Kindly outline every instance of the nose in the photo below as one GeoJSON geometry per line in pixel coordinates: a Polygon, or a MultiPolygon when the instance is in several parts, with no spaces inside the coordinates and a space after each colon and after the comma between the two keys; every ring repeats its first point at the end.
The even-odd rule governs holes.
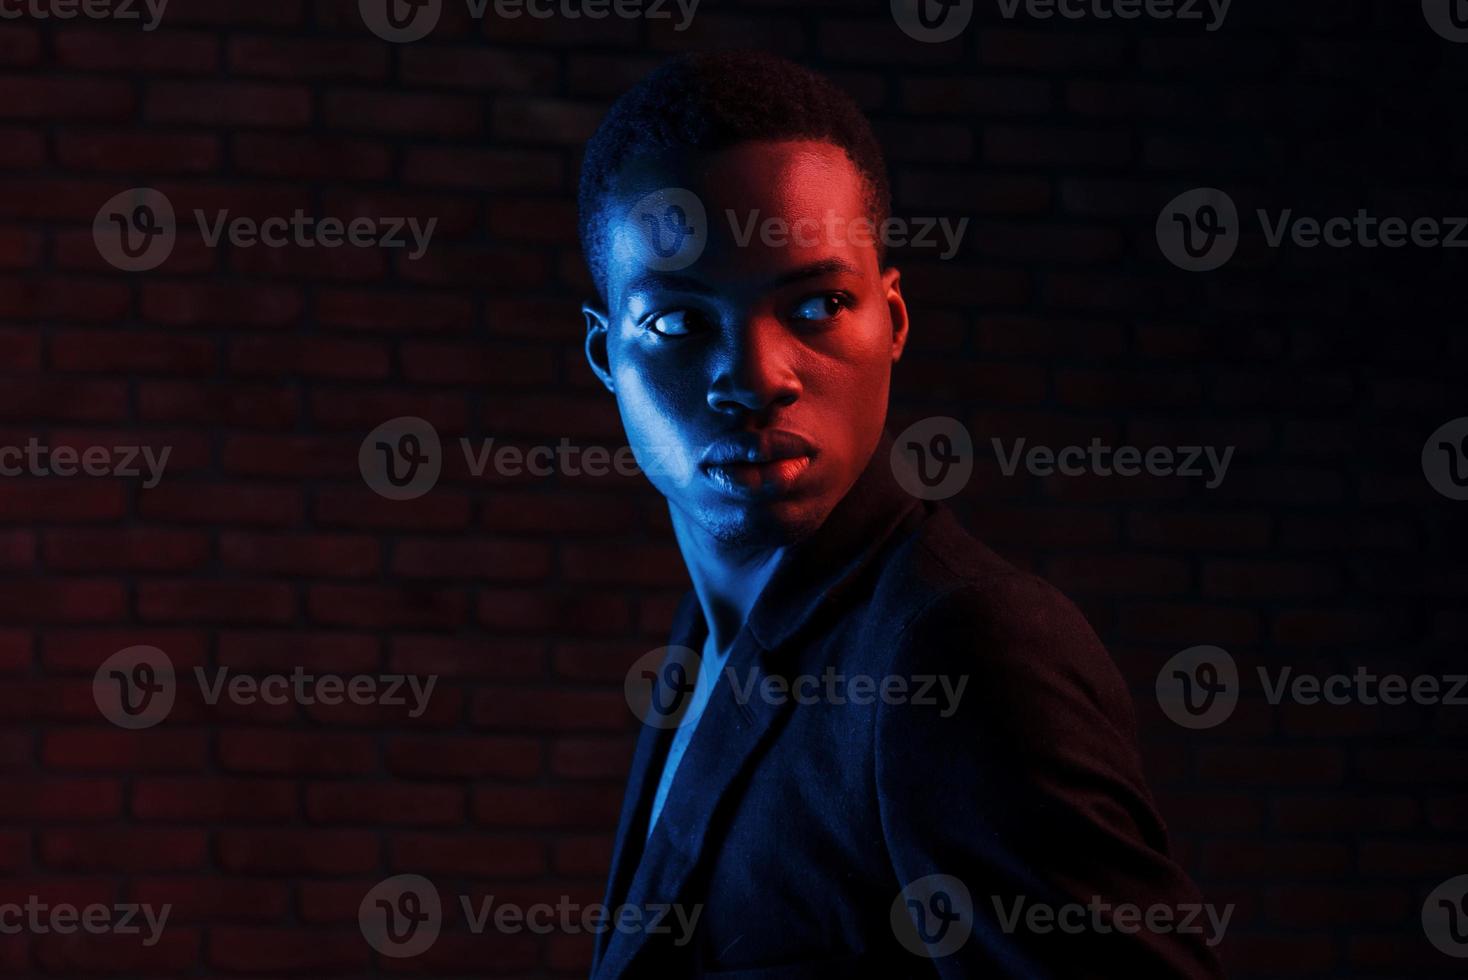
{"type": "Polygon", "coordinates": [[[802,388],[794,367],[791,347],[793,340],[784,326],[775,318],[752,318],[732,333],[719,354],[719,360],[708,393],[708,403],[715,411],[726,414],[759,413],[774,407],[784,407],[796,402],[802,388]]]}

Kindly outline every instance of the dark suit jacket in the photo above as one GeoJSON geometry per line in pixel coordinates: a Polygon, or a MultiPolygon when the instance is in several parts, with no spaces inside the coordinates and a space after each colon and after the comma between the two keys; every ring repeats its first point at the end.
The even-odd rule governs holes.
{"type": "MultiPolygon", "coordinates": [[[[1085,929],[1078,933],[1014,925],[1013,910],[1104,902],[1182,908],[1204,901],[1167,852],[1166,832],[1141,776],[1130,698],[1118,670],[1080,613],[1055,588],[1009,565],[962,530],[945,508],[907,496],[892,477],[885,438],[863,475],[818,531],[786,554],[734,643],[727,668],[682,759],[658,825],[644,847],[648,813],[671,732],[645,725],[636,749],[616,840],[607,904],[702,906],[693,938],[612,929],[597,936],[594,978],[1040,977],[1214,977],[1222,975],[1203,935],[1085,929]],[[845,675],[969,677],[957,710],[945,719],[936,705],[783,702],[756,696],[740,703],[727,677],[821,676],[828,665],[845,675]],[[959,879],[970,892],[968,940],[950,954],[928,959],[901,946],[890,915],[905,886],[936,873],[959,879]]],[[[700,650],[707,627],[691,591],[681,603],[670,643],[700,650]]],[[[925,922],[928,938],[946,935],[925,922]]]]}

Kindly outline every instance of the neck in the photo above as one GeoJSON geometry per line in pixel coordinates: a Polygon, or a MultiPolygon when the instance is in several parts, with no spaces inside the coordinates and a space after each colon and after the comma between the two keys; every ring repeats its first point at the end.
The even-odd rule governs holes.
{"type": "Polygon", "coordinates": [[[786,549],[778,546],[734,546],[718,541],[695,523],[688,520],[674,508],[669,509],[676,538],[708,627],[710,639],[718,650],[727,650],[749,616],[757,599],[772,575],[786,549]]]}

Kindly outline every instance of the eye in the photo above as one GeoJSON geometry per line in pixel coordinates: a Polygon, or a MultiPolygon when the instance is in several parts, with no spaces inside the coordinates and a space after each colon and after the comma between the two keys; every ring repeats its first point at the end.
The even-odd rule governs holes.
{"type": "Polygon", "coordinates": [[[663,336],[683,336],[692,333],[696,328],[696,318],[689,310],[676,310],[656,316],[650,319],[647,324],[652,331],[663,336]]]}
{"type": "Polygon", "coordinates": [[[801,302],[791,314],[794,319],[814,323],[827,322],[835,319],[850,305],[845,297],[840,294],[830,293],[809,298],[801,302]]]}

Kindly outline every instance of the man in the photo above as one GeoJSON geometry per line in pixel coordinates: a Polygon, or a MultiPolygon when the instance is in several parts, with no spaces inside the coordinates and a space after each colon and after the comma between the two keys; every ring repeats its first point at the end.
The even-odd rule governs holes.
{"type": "Polygon", "coordinates": [[[969,538],[945,509],[905,494],[894,473],[886,419],[891,367],[901,356],[910,328],[899,275],[869,231],[888,217],[889,193],[880,151],[860,110],[825,79],[774,56],[743,53],[689,56],[661,67],[617,101],[586,149],[580,192],[582,242],[600,297],[585,305],[587,359],[616,401],[632,450],[663,495],[694,587],[678,610],[669,658],[648,676],[654,704],[676,695],[678,712],[643,727],[613,854],[608,906],[677,906],[697,923],[686,936],[669,929],[611,929],[598,936],[594,977],[1186,977],[1219,975],[1205,930],[1177,925],[1202,900],[1166,851],[1166,835],[1142,779],[1124,681],[1082,617],[1064,597],[969,538]],[[1113,914],[1122,903],[1165,910],[1140,929],[1113,914]]]}

